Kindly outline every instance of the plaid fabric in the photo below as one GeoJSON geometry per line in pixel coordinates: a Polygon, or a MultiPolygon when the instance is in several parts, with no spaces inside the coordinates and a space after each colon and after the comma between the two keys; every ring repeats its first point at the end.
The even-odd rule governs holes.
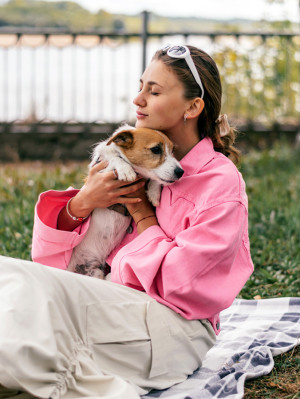
{"type": "Polygon", "coordinates": [[[155,398],[182,399],[215,399],[219,398],[236,399],[242,398],[244,394],[244,385],[246,380],[255,378],[270,373],[274,365],[273,357],[290,350],[300,344],[300,297],[282,298],[259,300],[235,300],[231,307],[221,313],[221,322],[222,330],[217,339],[216,345],[208,352],[201,368],[183,382],[163,391],[152,391],[147,395],[143,396],[144,399],[155,398]]]}

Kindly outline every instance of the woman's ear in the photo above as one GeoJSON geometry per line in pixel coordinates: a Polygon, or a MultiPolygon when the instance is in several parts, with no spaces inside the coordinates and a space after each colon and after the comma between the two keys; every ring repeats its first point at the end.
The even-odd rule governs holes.
{"type": "Polygon", "coordinates": [[[195,118],[200,115],[203,110],[205,105],[204,100],[199,97],[197,97],[191,101],[189,108],[186,111],[187,119],[191,119],[195,118]]]}

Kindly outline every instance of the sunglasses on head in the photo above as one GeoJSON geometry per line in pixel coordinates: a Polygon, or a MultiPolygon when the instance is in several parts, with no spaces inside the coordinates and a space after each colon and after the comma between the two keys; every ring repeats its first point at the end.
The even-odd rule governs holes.
{"type": "Polygon", "coordinates": [[[191,56],[189,48],[187,46],[177,45],[172,46],[174,45],[166,44],[162,49],[162,51],[166,52],[169,57],[174,58],[185,59],[191,72],[192,73],[195,80],[199,86],[201,90],[201,96],[200,96],[203,100],[204,94],[204,89],[199,75],[195,65],[191,56]]]}

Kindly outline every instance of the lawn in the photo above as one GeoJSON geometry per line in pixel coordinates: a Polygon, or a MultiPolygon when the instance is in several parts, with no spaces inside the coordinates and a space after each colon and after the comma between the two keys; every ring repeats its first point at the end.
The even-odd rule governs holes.
{"type": "MultiPolygon", "coordinates": [[[[255,271],[240,294],[241,298],[267,298],[285,296],[300,296],[300,150],[279,141],[272,149],[263,151],[251,150],[244,157],[240,168],[246,182],[249,201],[249,230],[252,256],[255,267],[255,271]]],[[[63,189],[69,186],[80,187],[89,162],[75,163],[36,163],[0,164],[0,254],[30,260],[30,251],[34,209],[39,193],[48,189],[63,189]]],[[[246,383],[245,398],[294,399],[299,397],[300,383],[300,352],[298,347],[293,351],[275,358],[275,367],[269,376],[246,383]]]]}
{"type": "Polygon", "coordinates": [[[241,293],[242,297],[247,299],[259,294],[262,298],[285,296],[300,296],[300,290],[300,165],[300,148],[292,148],[282,143],[278,143],[272,150],[259,152],[254,150],[245,156],[241,168],[246,183],[249,202],[249,231],[252,257],[255,267],[255,272],[250,279],[241,293]]]}

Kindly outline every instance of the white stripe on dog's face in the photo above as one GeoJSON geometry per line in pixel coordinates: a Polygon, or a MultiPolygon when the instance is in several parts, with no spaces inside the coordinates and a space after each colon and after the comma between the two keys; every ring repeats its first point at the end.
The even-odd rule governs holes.
{"type": "Polygon", "coordinates": [[[164,156],[164,161],[159,163],[158,166],[152,169],[148,169],[143,167],[139,167],[135,168],[137,172],[144,176],[149,178],[149,179],[157,181],[161,184],[166,185],[173,183],[177,180],[182,176],[184,171],[181,167],[180,163],[176,160],[172,153],[173,148],[166,146],[164,156]]]}

